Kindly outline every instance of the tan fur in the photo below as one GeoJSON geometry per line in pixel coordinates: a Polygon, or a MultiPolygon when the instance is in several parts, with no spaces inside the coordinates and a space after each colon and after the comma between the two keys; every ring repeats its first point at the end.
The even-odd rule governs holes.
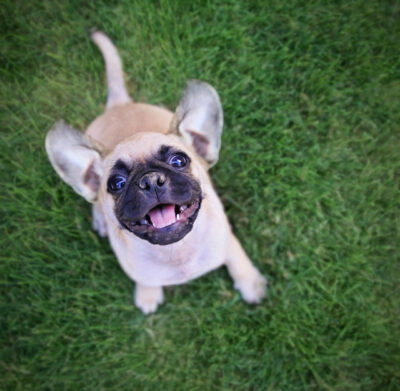
{"type": "Polygon", "coordinates": [[[100,116],[91,123],[86,130],[86,134],[98,142],[108,150],[113,150],[117,144],[129,137],[139,132],[146,132],[150,131],[164,133],[168,133],[168,127],[174,114],[165,109],[152,105],[131,102],[110,107],[100,116]]]}
{"type": "Polygon", "coordinates": [[[222,109],[217,92],[206,83],[192,82],[188,87],[177,109],[175,116],[170,112],[157,106],[131,102],[122,83],[122,66],[115,47],[103,33],[96,32],[92,38],[99,46],[106,60],[109,90],[113,92],[108,98],[106,111],[89,125],[84,135],[61,122],[56,123],[46,136],[46,149],[53,166],[62,178],[89,201],[93,202],[93,227],[102,236],[107,236],[122,268],[129,277],[136,282],[135,303],[144,313],[154,312],[163,299],[162,287],[185,283],[225,264],[236,285],[246,302],[259,303],[265,295],[266,280],[253,265],[232,232],[221,202],[214,189],[207,171],[218,158],[222,126],[222,109]],[[134,163],[138,164],[156,153],[162,145],[173,146],[190,156],[190,173],[199,183],[202,193],[202,204],[191,231],[179,241],[166,245],[156,245],[140,238],[121,226],[114,212],[114,198],[107,190],[107,180],[113,166],[119,159],[129,165],[134,163]],[[207,139],[206,151],[202,157],[191,136],[192,131],[207,139]],[[98,151],[95,144],[101,144],[103,151],[103,156],[98,151]],[[93,175],[91,183],[84,180],[93,175]],[[95,189],[96,179],[100,185],[95,189]]]}
{"type": "Polygon", "coordinates": [[[181,284],[185,283],[225,264],[234,279],[236,288],[241,292],[244,299],[251,303],[257,303],[265,296],[265,280],[251,262],[232,233],[221,203],[213,187],[208,174],[203,164],[181,138],[175,135],[150,132],[146,133],[140,132],[119,143],[104,161],[104,169],[106,174],[119,158],[127,163],[141,160],[155,153],[162,144],[174,146],[186,152],[192,160],[192,175],[199,180],[204,196],[199,214],[191,232],[180,241],[166,246],[153,245],[137,237],[128,231],[121,228],[114,214],[114,202],[112,196],[106,192],[107,174],[103,177],[96,206],[103,215],[109,240],[121,266],[127,275],[137,283],[136,290],[135,303],[145,314],[155,311],[162,297],[162,286],[181,284]]]}

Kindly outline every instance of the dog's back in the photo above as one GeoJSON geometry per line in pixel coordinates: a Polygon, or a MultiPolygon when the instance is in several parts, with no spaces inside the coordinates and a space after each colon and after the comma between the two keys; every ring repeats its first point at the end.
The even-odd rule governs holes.
{"type": "Polygon", "coordinates": [[[108,93],[107,99],[106,110],[103,114],[94,120],[87,128],[86,134],[98,142],[108,150],[113,150],[115,146],[125,139],[138,132],[154,132],[167,133],[173,116],[171,112],[163,108],[147,104],[133,102],[127,92],[123,77],[122,62],[119,56],[116,48],[108,37],[100,31],[94,31],[91,36],[93,41],[99,48],[104,58],[106,69],[108,93]]]}

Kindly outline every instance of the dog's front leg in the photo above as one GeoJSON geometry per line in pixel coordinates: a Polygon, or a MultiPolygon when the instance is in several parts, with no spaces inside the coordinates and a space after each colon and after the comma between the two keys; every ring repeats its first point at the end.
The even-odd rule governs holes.
{"type": "Polygon", "coordinates": [[[145,314],[149,314],[155,312],[159,304],[163,303],[163,292],[162,287],[150,287],[137,283],[136,282],[134,297],[134,301],[136,306],[145,314]]]}
{"type": "Polygon", "coordinates": [[[249,259],[238,240],[232,233],[227,248],[227,256],[226,265],[230,274],[234,281],[234,285],[235,289],[239,290],[244,300],[249,303],[259,303],[266,295],[266,291],[267,281],[249,259]]]}
{"type": "Polygon", "coordinates": [[[95,231],[102,237],[106,237],[107,235],[107,227],[105,219],[101,210],[100,204],[94,203],[92,207],[92,226],[95,231]]]}

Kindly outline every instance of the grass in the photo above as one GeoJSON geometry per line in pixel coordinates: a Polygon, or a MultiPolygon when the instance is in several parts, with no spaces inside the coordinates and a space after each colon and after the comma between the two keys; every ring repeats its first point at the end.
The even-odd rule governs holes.
{"type": "Polygon", "coordinates": [[[399,210],[400,36],[399,1],[198,1],[17,1],[4,0],[0,9],[1,109],[0,271],[1,275],[0,386],[2,390],[353,390],[400,390],[399,210]],[[46,132],[59,117],[81,130],[103,110],[106,94],[102,58],[86,34],[94,26],[108,33],[119,48],[124,61],[129,88],[136,99],[175,108],[186,79],[197,78],[211,82],[220,93],[225,113],[225,130],[220,162],[211,173],[233,226],[245,249],[270,282],[268,299],[258,307],[247,306],[235,291],[225,270],[219,270],[186,285],[166,289],[166,302],[156,314],[145,317],[132,304],[132,284],[120,269],[106,240],[99,239],[91,230],[89,205],[58,179],[47,160],[43,145],[46,132]]]}

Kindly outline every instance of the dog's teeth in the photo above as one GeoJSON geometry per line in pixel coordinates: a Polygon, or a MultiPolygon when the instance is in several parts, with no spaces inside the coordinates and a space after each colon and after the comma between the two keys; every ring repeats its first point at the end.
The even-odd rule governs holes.
{"type": "Polygon", "coordinates": [[[180,214],[177,214],[176,216],[176,220],[179,221],[180,219],[180,214]]]}
{"type": "Polygon", "coordinates": [[[180,211],[183,212],[187,209],[187,206],[186,205],[182,205],[180,208],[180,211]]]}
{"type": "Polygon", "coordinates": [[[141,219],[139,223],[142,225],[147,225],[148,223],[146,219],[144,218],[142,219],[141,219]]]}

